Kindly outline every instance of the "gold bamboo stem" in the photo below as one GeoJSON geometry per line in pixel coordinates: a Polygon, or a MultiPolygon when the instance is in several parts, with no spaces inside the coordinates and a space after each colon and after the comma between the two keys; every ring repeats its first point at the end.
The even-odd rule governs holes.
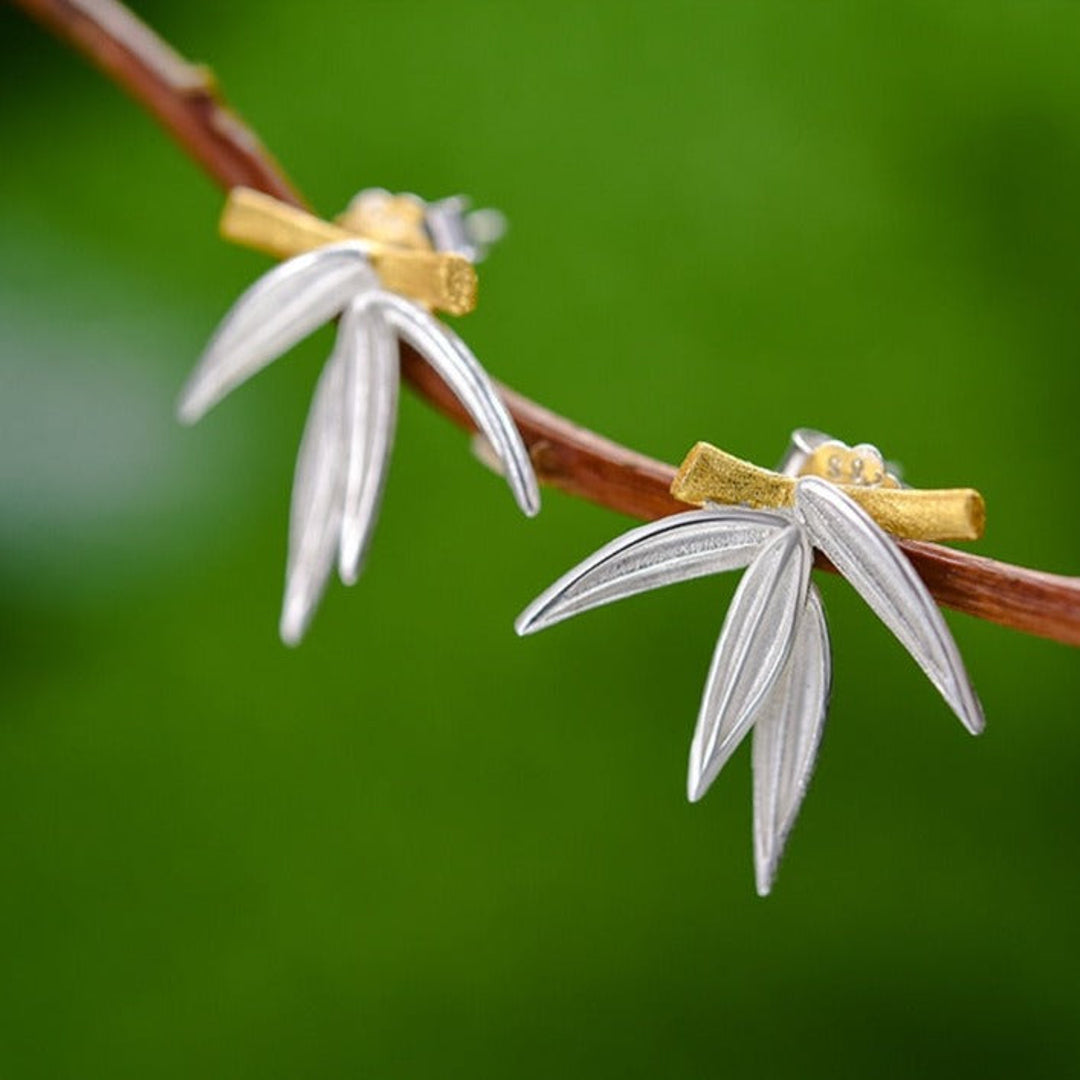
{"type": "Polygon", "coordinates": [[[366,239],[353,232],[249,188],[237,187],[229,192],[220,222],[220,232],[225,239],[279,258],[286,258],[337,242],[360,239],[367,247],[372,264],[387,289],[403,294],[432,309],[455,315],[467,314],[476,307],[477,283],[475,267],[459,254],[399,249],[366,239]]]}
{"type": "MultiPolygon", "coordinates": [[[[890,534],[905,539],[935,541],[980,539],[985,527],[985,505],[980,493],[972,489],[920,490],[916,489],[837,484],[838,488],[854,500],[890,534]]],[[[672,482],[671,493],[680,501],[699,506],[707,502],[744,505],[760,509],[791,507],[797,480],[748,463],[704,442],[698,442],[686,457],[672,482]]]]}

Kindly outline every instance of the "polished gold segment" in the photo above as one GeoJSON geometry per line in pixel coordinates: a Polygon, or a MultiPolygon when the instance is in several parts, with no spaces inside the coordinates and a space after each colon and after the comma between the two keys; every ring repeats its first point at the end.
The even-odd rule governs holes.
{"type": "MultiPolygon", "coordinates": [[[[839,484],[839,488],[856,502],[887,531],[900,538],[924,540],[973,540],[981,537],[985,527],[985,507],[981,495],[973,489],[924,490],[839,484]]],[[[709,501],[765,509],[786,508],[793,504],[797,480],[745,462],[707,443],[700,442],[690,451],[677,473],[671,487],[672,494],[681,501],[700,506],[709,501]]]]}
{"type": "MultiPolygon", "coordinates": [[[[220,222],[220,235],[229,240],[279,258],[286,258],[330,244],[352,239],[364,239],[353,232],[325,221],[264,194],[240,187],[230,190],[220,222]]],[[[475,268],[468,260],[458,254],[398,250],[365,239],[373,266],[387,289],[409,297],[431,308],[456,315],[467,314],[476,307],[477,282],[475,268]]]]}

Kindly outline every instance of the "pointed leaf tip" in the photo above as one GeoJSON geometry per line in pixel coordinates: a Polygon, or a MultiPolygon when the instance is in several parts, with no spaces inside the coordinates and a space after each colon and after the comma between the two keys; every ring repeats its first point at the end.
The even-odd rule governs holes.
{"type": "Polygon", "coordinates": [[[284,611],[279,622],[279,636],[283,643],[290,648],[295,648],[301,643],[306,627],[306,621],[294,604],[284,611]]]}
{"type": "Polygon", "coordinates": [[[700,771],[691,768],[688,774],[687,783],[687,797],[689,802],[693,804],[699,802],[704,796],[708,789],[709,785],[704,782],[704,778],[700,771]]]}
{"type": "Polygon", "coordinates": [[[192,402],[186,392],[176,401],[175,414],[177,421],[186,426],[192,426],[199,420],[204,413],[197,406],[198,402],[192,402]]]}

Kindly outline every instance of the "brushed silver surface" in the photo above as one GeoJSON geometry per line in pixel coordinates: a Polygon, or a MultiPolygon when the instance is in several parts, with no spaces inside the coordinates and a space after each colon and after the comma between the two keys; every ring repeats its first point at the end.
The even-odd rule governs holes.
{"type": "Polygon", "coordinates": [[[823,552],[897,638],[898,638],[972,735],[981,733],[986,721],[954,641],[931,594],[896,543],[858,505],[826,481],[812,476],[799,481],[796,491],[796,512],[804,521],[812,543],[823,552]]]}
{"type": "Polygon", "coordinates": [[[235,303],[220,324],[181,395],[177,412],[183,423],[194,423],[232,390],[338,314],[359,291],[376,286],[377,278],[369,265],[361,243],[349,241],[315,250],[285,261],[257,280],[235,303]]]}
{"type": "Polygon", "coordinates": [[[511,416],[489,377],[471,352],[454,332],[416,305],[394,293],[376,291],[364,295],[359,302],[375,308],[400,337],[410,343],[435,370],[462,404],[491,445],[503,466],[505,478],[520,509],[528,516],[535,516],[540,510],[539,489],[528,452],[511,416]]]}
{"type": "Polygon", "coordinates": [[[530,517],[540,511],[539,489],[528,451],[492,380],[457,335],[415,303],[380,287],[361,242],[347,241],[291,258],[268,272],[243,294],[223,320],[182,393],[178,409],[181,421],[194,422],[230,391],[330,319],[342,314],[334,350],[318,383],[298,456],[291,507],[289,551],[280,632],[284,641],[296,645],[307,628],[335,561],[343,583],[356,582],[377,520],[395,432],[400,379],[399,337],[412,345],[446,382],[491,446],[518,506],[530,517]]]}
{"type": "Polygon", "coordinates": [[[291,503],[285,594],[279,627],[280,636],[286,644],[295,645],[301,640],[333,569],[340,536],[348,459],[345,396],[349,352],[339,344],[323,369],[315,391],[298,454],[291,503]]]}
{"type": "Polygon", "coordinates": [[[396,425],[400,373],[398,344],[390,328],[376,311],[355,302],[347,309],[339,331],[339,339],[348,356],[345,415],[348,460],[339,557],[339,575],[346,586],[356,582],[373,532],[385,484],[396,425]]]}
{"type": "MultiPolygon", "coordinates": [[[[809,579],[813,549],[821,550],[899,639],[972,734],[983,730],[983,714],[954,642],[936,604],[897,543],[843,492],[822,478],[799,478],[792,510],[763,511],[711,505],[640,527],[609,543],[558,580],[523,611],[515,624],[518,634],[533,633],[579,613],[646,590],[716,572],[748,566],[728,611],[708,674],[690,753],[686,791],[693,802],[701,798],[748,731],[753,730],[755,880],[761,896],[768,893],[812,772],[825,721],[831,678],[830,644],[821,599],[809,579]]],[[[827,436],[808,429],[797,431],[787,464],[795,469],[799,455],[827,436]]]]}
{"type": "Polygon", "coordinates": [[[786,841],[800,809],[814,767],[826,720],[831,674],[830,646],[823,607],[816,587],[811,582],[803,610],[799,613],[793,646],[783,672],[759,708],[753,729],[752,754],[753,777],[755,878],[758,894],[765,897],[771,890],[786,841]]]}
{"type": "Polygon", "coordinates": [[[787,660],[794,640],[797,622],[805,603],[813,554],[801,528],[792,523],[762,546],[739,584],[726,616],[708,675],[690,751],[687,790],[691,802],[700,799],[751,727],[761,704],[772,689],[787,660]]]}
{"type": "Polygon", "coordinates": [[[531,634],[584,611],[655,588],[746,566],[766,540],[790,524],[784,516],[739,508],[711,507],[671,516],[630,531],[605,546],[559,579],[522,612],[514,626],[519,635],[531,634]]]}

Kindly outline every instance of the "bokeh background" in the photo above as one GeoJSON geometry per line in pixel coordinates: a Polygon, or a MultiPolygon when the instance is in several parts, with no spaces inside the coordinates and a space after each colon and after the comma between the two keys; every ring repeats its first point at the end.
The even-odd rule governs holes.
{"type": "MultiPolygon", "coordinates": [[[[276,638],[292,462],[328,332],[323,331],[188,431],[173,422],[175,394],[220,315],[267,261],[215,238],[221,194],[111,85],[7,6],[0,28],[0,1068],[6,1077],[668,1077],[1065,1076],[1079,1069],[1080,654],[964,617],[949,618],[990,718],[985,738],[970,739],[895,641],[841,581],[822,580],[834,641],[835,695],[821,760],[773,897],[757,900],[752,883],[749,754],[744,747],[700,806],[684,801],[685,758],[703,677],[734,581],[706,579],[599,611],[526,642],[511,634],[512,617],[542,586],[631,522],[550,491],[539,521],[520,519],[501,483],[471,459],[464,436],[407,394],[381,525],[361,584],[331,588],[307,642],[290,652],[276,638]]],[[[471,195],[508,213],[513,230],[482,270],[482,307],[460,328],[493,373],[571,418],[672,462],[700,437],[772,464],[797,424],[877,443],[923,485],[978,484],[990,504],[984,553],[1061,572],[1080,573],[1080,522],[1076,504],[1080,242],[1080,8],[1070,4],[542,4],[248,0],[179,4],[148,0],[138,8],[186,54],[212,64],[231,98],[326,215],[364,186],[471,195]]]]}

